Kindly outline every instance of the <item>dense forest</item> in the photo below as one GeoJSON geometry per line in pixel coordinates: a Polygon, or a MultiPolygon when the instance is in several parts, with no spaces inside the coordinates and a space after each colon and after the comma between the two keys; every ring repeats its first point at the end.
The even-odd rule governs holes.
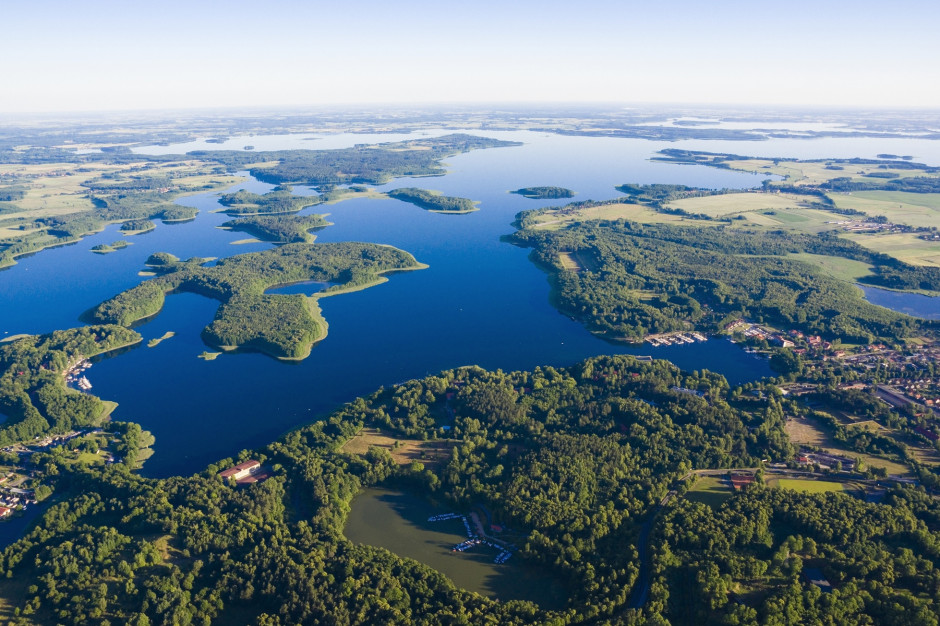
{"type": "Polygon", "coordinates": [[[656,528],[654,561],[656,574],[650,597],[650,611],[660,610],[662,617],[675,624],[721,623],[726,624],[938,624],[937,591],[940,587],[940,535],[937,531],[938,511],[935,497],[913,490],[896,490],[882,504],[866,503],[840,493],[806,494],[783,489],[752,488],[716,509],[699,503],[680,501],[656,528]],[[810,579],[823,581],[821,586],[805,582],[810,579]]]}
{"type": "MultiPolygon", "coordinates": [[[[576,223],[561,231],[524,229],[530,222],[523,213],[518,223],[524,228],[513,237],[514,242],[533,248],[534,258],[552,273],[555,301],[561,310],[587,323],[591,329],[611,336],[639,340],[649,333],[681,330],[692,324],[716,331],[725,320],[741,317],[853,342],[867,343],[877,338],[894,339],[915,334],[922,325],[916,320],[867,303],[854,287],[829,277],[813,266],[784,256],[795,251],[853,258],[876,263],[884,257],[835,236],[796,235],[780,231],[752,231],[660,225],[642,225],[625,221],[576,223]],[[565,270],[558,257],[563,253],[579,260],[580,271],[565,270]]],[[[876,275],[860,280],[873,284],[907,284],[940,286],[940,271],[935,268],[914,268],[892,259],[885,265],[876,265],[876,275]]]]}
{"type": "Polygon", "coordinates": [[[272,241],[277,243],[312,242],[314,237],[309,231],[319,229],[329,225],[323,215],[313,214],[305,216],[284,215],[268,216],[254,216],[231,220],[222,224],[223,227],[248,232],[265,241],[272,241]]]}
{"type": "Polygon", "coordinates": [[[77,427],[98,425],[105,413],[105,405],[96,397],[66,388],[65,372],[79,361],[96,355],[139,342],[141,338],[136,332],[120,326],[106,326],[92,326],[25,337],[0,346],[0,410],[7,418],[0,427],[0,446],[28,440],[50,433],[63,433],[77,427]]]}
{"type": "Polygon", "coordinates": [[[550,617],[528,602],[497,603],[458,589],[430,569],[374,548],[351,546],[340,534],[349,502],[361,486],[389,482],[431,490],[461,507],[484,501],[508,522],[531,531],[520,556],[556,569],[572,588],[572,608],[556,617],[574,622],[621,611],[636,577],[635,527],[674,480],[691,467],[751,463],[764,456],[789,454],[779,414],[753,415],[728,405],[728,384],[715,374],[685,375],[666,362],[640,363],[629,358],[597,358],[564,371],[547,368],[510,374],[468,368],[383,390],[348,405],[329,419],[294,432],[252,455],[273,469],[274,479],[237,491],[215,475],[230,463],[224,460],[197,477],[148,480],[129,475],[124,467],[62,475],[56,491],[76,494],[53,508],[36,529],[3,553],[0,562],[12,578],[0,585],[0,593],[33,620],[84,623],[111,620],[147,623],[226,621],[226,616],[267,613],[260,623],[300,623],[327,618],[364,623],[409,623],[450,615],[463,620],[529,623],[550,617]],[[395,467],[388,455],[376,451],[359,458],[338,452],[339,445],[366,423],[383,425],[401,432],[436,436],[448,420],[454,450],[445,467],[435,474],[417,464],[395,467]],[[675,384],[703,391],[712,401],[670,390],[675,384]],[[453,394],[453,419],[447,418],[447,394],[453,394]]]}
{"type": "Polygon", "coordinates": [[[202,266],[203,259],[180,260],[163,252],[152,256],[147,264],[160,275],[111,298],[85,314],[90,321],[128,326],[161,310],[166,294],[179,291],[195,293],[222,301],[213,321],[203,332],[203,339],[211,345],[226,348],[241,347],[255,349],[280,358],[304,358],[312,344],[325,334],[325,322],[307,297],[300,294],[268,295],[264,291],[276,285],[312,280],[336,283],[332,290],[365,285],[378,281],[384,272],[421,267],[409,253],[388,246],[346,242],[323,244],[293,243],[269,250],[229,257],[210,267],[202,266]]]}
{"type": "Polygon", "coordinates": [[[428,211],[447,213],[451,212],[460,213],[465,213],[478,210],[475,206],[473,201],[467,198],[446,196],[440,193],[417,188],[398,188],[386,193],[390,197],[413,204],[428,211]]]}
{"type": "Polygon", "coordinates": [[[553,186],[538,186],[522,188],[512,191],[510,193],[521,195],[527,198],[534,199],[560,199],[571,198],[575,195],[574,191],[563,187],[553,186]]]}
{"type": "Polygon", "coordinates": [[[259,194],[247,191],[243,189],[233,193],[222,194],[219,199],[220,204],[226,207],[228,213],[237,215],[290,213],[299,211],[309,206],[320,204],[324,200],[319,196],[294,196],[291,186],[283,185],[263,194],[259,194]]]}
{"type": "Polygon", "coordinates": [[[793,454],[783,430],[784,411],[776,395],[757,404],[737,401],[723,378],[707,372],[684,374],[666,361],[644,362],[622,356],[593,358],[569,368],[505,373],[466,367],[379,390],[263,448],[220,461],[196,476],[155,480],[136,477],[124,464],[103,469],[59,468],[56,489],[62,498],[29,533],[0,554],[0,591],[11,623],[103,624],[254,623],[269,625],[308,623],[665,623],[793,623],[810,614],[823,623],[936,623],[939,512],[935,500],[911,489],[893,489],[885,504],[865,504],[845,494],[805,495],[755,485],[713,509],[684,499],[682,478],[692,469],[749,466],[793,454]],[[425,491],[459,509],[485,504],[497,519],[527,533],[516,557],[549,569],[564,581],[570,601],[558,612],[521,601],[500,603],[457,588],[433,569],[378,548],[350,544],[341,533],[353,495],[369,484],[425,491]],[[403,437],[440,438],[445,432],[453,451],[434,472],[417,462],[397,466],[387,451],[375,448],[360,456],[343,452],[341,445],[365,425],[381,426],[403,437]],[[274,476],[240,489],[218,478],[218,471],[247,458],[259,459],[274,476]],[[652,570],[640,578],[640,528],[657,515],[662,497],[678,487],[678,500],[661,512],[653,530],[652,570]],[[827,597],[800,575],[803,565],[821,568],[835,588],[827,597]],[[632,592],[649,583],[646,606],[630,609],[632,592]]]}

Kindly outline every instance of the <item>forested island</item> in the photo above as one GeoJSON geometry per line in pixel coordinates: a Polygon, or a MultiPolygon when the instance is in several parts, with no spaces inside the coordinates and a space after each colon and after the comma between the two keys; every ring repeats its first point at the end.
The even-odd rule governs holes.
{"type": "Polygon", "coordinates": [[[162,253],[151,256],[147,265],[160,275],[106,301],[86,314],[90,321],[127,326],[161,311],[166,294],[181,291],[197,293],[223,302],[213,321],[203,332],[203,339],[210,345],[227,351],[239,348],[254,349],[282,359],[301,359],[307,356],[313,344],[326,336],[326,324],[316,304],[317,298],[350,289],[363,288],[383,280],[382,273],[423,268],[412,255],[389,246],[345,242],[324,244],[291,243],[265,251],[232,256],[210,267],[203,266],[204,258],[181,261],[174,256],[162,253]],[[308,280],[333,282],[334,286],[310,298],[300,294],[272,295],[263,293],[270,287],[308,280]]]}
{"type": "Polygon", "coordinates": [[[396,189],[386,193],[390,197],[407,202],[429,211],[441,213],[453,213],[457,214],[473,212],[478,210],[473,201],[466,198],[446,196],[438,192],[409,187],[396,189]]]}
{"type": "Polygon", "coordinates": [[[536,187],[530,187],[522,188],[509,192],[511,193],[521,195],[527,198],[534,199],[562,199],[574,197],[575,193],[571,190],[566,188],[554,186],[540,186],[536,187]]]}
{"type": "Polygon", "coordinates": [[[235,215],[264,214],[276,214],[297,212],[309,206],[320,204],[324,200],[319,196],[295,196],[292,189],[289,185],[279,186],[263,195],[247,191],[243,189],[233,193],[222,194],[219,199],[220,204],[228,208],[226,212],[235,215]]]}
{"type": "Polygon", "coordinates": [[[323,215],[314,214],[306,216],[286,215],[261,215],[241,218],[223,223],[222,226],[226,228],[248,232],[263,240],[277,243],[312,242],[314,238],[310,231],[326,227],[330,224],[323,215]]]}

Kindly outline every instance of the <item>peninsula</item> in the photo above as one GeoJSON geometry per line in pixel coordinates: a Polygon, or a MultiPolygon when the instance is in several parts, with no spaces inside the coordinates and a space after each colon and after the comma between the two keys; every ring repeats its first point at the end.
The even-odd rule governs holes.
{"type": "Polygon", "coordinates": [[[376,244],[343,242],[323,244],[292,243],[265,251],[237,255],[221,260],[214,266],[204,267],[202,258],[183,261],[164,253],[152,255],[147,265],[159,275],[111,298],[85,314],[90,321],[128,326],[161,310],[166,294],[182,291],[200,294],[223,302],[213,321],[202,333],[204,340],[211,346],[230,351],[240,348],[257,350],[281,359],[295,360],[307,357],[313,344],[326,336],[327,325],[316,303],[318,298],[353,289],[362,289],[386,280],[382,274],[394,271],[421,269],[425,267],[410,254],[392,247],[376,244]],[[309,280],[335,283],[329,289],[309,297],[299,294],[271,295],[264,292],[271,287],[309,280]]]}

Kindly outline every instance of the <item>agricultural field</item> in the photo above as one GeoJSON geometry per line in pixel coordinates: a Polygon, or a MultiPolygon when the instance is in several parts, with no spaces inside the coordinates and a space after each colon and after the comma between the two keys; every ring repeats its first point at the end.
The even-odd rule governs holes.
{"type": "Polygon", "coordinates": [[[678,215],[660,213],[644,205],[628,203],[619,203],[592,207],[578,208],[566,208],[542,213],[535,216],[532,228],[540,230],[559,230],[574,222],[594,220],[612,220],[623,219],[644,224],[663,223],[697,225],[710,225],[700,220],[691,220],[678,215]]]}
{"type": "Polygon", "coordinates": [[[741,159],[724,161],[725,165],[732,169],[750,172],[772,174],[784,177],[783,183],[804,186],[817,186],[834,178],[849,178],[854,181],[869,182],[881,179],[881,175],[892,174],[898,178],[924,176],[924,171],[915,169],[882,167],[871,164],[853,164],[837,160],[827,161],[814,161],[780,160],[776,162],[769,159],[741,159]],[[865,176],[874,172],[878,177],[865,176]]]}
{"type": "Polygon", "coordinates": [[[844,237],[854,241],[867,248],[893,257],[912,265],[940,267],[940,241],[928,241],[921,239],[914,233],[846,233],[844,237]]]}
{"type": "Polygon", "coordinates": [[[873,216],[884,216],[892,223],[909,225],[915,227],[940,227],[940,193],[917,193],[886,191],[860,191],[851,193],[832,193],[828,194],[839,209],[850,208],[873,216]]]}
{"type": "Polygon", "coordinates": [[[0,189],[8,186],[26,189],[24,198],[8,203],[17,207],[21,211],[5,213],[0,218],[5,225],[21,220],[29,220],[78,213],[95,209],[85,183],[106,176],[125,175],[167,176],[172,178],[175,193],[167,194],[175,198],[182,194],[204,191],[208,187],[225,187],[244,180],[240,177],[224,175],[208,171],[212,167],[198,161],[189,161],[181,163],[149,164],[143,163],[118,165],[53,163],[49,164],[0,164],[0,178],[11,181],[12,185],[0,185],[0,189]]]}
{"type": "Polygon", "coordinates": [[[793,194],[753,192],[724,194],[685,198],[668,203],[665,207],[684,210],[690,213],[705,214],[713,218],[731,217],[740,214],[758,211],[795,209],[804,207],[807,203],[806,197],[793,194]]]}

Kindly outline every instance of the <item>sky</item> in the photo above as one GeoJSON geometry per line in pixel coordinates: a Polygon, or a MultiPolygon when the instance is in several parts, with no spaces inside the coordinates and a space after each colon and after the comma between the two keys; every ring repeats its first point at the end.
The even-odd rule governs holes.
{"type": "Polygon", "coordinates": [[[0,0],[4,34],[0,41],[0,113],[355,104],[522,103],[602,102],[940,108],[940,2],[920,0],[887,2],[828,0],[772,2],[725,0],[579,0],[461,0],[349,0],[345,2],[317,0],[163,0],[145,3],[104,0],[0,0]]]}

